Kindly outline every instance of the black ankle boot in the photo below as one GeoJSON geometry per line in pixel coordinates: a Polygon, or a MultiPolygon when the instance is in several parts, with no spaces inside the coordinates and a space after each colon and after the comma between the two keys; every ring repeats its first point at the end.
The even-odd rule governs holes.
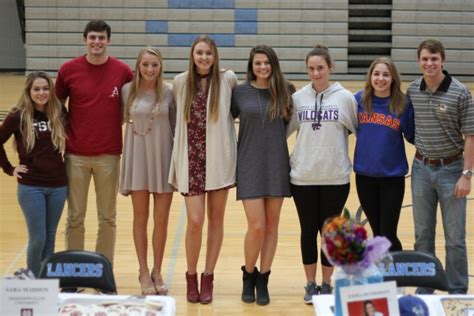
{"type": "Polygon", "coordinates": [[[243,286],[241,298],[242,301],[247,303],[251,303],[255,302],[255,288],[257,279],[258,271],[256,267],[254,267],[254,269],[252,273],[247,272],[244,265],[240,268],[243,272],[242,280],[243,282],[243,286]]]}
{"type": "Polygon", "coordinates": [[[271,271],[266,272],[262,274],[263,273],[258,273],[257,277],[256,288],[256,303],[259,305],[265,305],[269,304],[270,300],[268,289],[268,284],[269,276],[271,271]]]}

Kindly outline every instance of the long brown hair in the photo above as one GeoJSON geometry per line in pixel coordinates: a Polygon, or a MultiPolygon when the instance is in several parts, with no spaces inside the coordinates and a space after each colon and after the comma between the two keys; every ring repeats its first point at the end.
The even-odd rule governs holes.
{"type": "Polygon", "coordinates": [[[371,83],[371,77],[375,67],[378,64],[385,64],[387,67],[392,77],[392,81],[390,89],[390,97],[389,112],[397,115],[397,116],[401,115],[404,111],[406,106],[406,95],[402,92],[401,87],[401,78],[397,69],[395,65],[391,59],[387,57],[379,57],[374,59],[369,68],[367,72],[365,85],[363,95],[361,101],[364,108],[366,112],[371,113],[372,111],[372,98],[374,94],[374,90],[371,83]]]}
{"type": "Polygon", "coordinates": [[[158,48],[148,46],[141,49],[138,55],[135,67],[134,77],[131,83],[129,94],[125,104],[125,120],[128,121],[130,114],[130,110],[138,94],[141,82],[143,78],[140,72],[140,64],[145,54],[155,55],[158,59],[160,64],[160,69],[159,74],[156,80],[155,89],[155,104],[152,113],[154,116],[159,109],[159,104],[161,104],[162,97],[163,83],[163,62],[161,53],[158,48]]]}
{"type": "Polygon", "coordinates": [[[206,35],[200,35],[193,43],[190,52],[189,59],[188,74],[185,86],[184,87],[186,93],[184,111],[186,122],[190,122],[191,110],[191,105],[198,93],[196,85],[197,77],[197,72],[194,60],[193,53],[196,45],[201,42],[205,42],[210,47],[214,57],[214,62],[210,71],[210,93],[209,97],[210,111],[210,116],[211,121],[218,121],[219,114],[220,77],[219,58],[216,42],[213,39],[206,35]]]}
{"type": "Polygon", "coordinates": [[[262,54],[266,55],[271,65],[271,74],[269,80],[270,102],[268,111],[270,115],[270,119],[281,117],[288,121],[290,120],[292,113],[292,100],[289,91],[289,87],[290,83],[286,81],[281,69],[277,55],[271,47],[264,45],[258,45],[251,49],[248,61],[246,78],[249,82],[257,79],[253,69],[253,61],[256,54],[262,54]]]}
{"type": "Polygon", "coordinates": [[[55,149],[59,150],[62,154],[65,150],[65,142],[66,136],[64,128],[65,122],[61,103],[55,93],[54,84],[50,76],[46,73],[42,71],[36,71],[29,74],[26,79],[22,93],[16,105],[11,111],[12,113],[16,112],[20,112],[20,131],[23,137],[23,144],[27,152],[29,152],[34,148],[36,137],[36,130],[33,125],[34,123],[34,103],[31,97],[31,89],[33,84],[36,79],[41,78],[47,81],[50,93],[48,102],[45,107],[44,113],[48,116],[51,132],[51,139],[55,149]]]}

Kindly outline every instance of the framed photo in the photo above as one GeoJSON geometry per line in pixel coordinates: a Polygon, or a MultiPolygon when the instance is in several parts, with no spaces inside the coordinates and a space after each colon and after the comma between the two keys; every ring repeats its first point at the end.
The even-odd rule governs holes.
{"type": "Polygon", "coordinates": [[[344,315],[359,316],[363,316],[367,314],[378,316],[399,316],[399,311],[396,284],[395,280],[390,282],[375,283],[363,285],[357,285],[340,288],[342,310],[344,315]]]}

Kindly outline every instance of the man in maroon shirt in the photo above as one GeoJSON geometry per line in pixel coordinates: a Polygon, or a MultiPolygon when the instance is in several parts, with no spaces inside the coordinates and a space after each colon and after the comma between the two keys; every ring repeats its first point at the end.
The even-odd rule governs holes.
{"type": "Polygon", "coordinates": [[[122,116],[120,96],[122,86],[132,79],[132,73],[129,66],[112,57],[107,55],[107,48],[110,43],[111,28],[104,20],[92,20],[87,24],[83,33],[87,53],[63,64],[59,70],[56,82],[56,92],[60,100],[64,102],[68,99],[69,119],[66,131],[67,135],[66,152],[66,170],[68,178],[68,214],[66,228],[66,250],[84,250],[84,223],[87,205],[87,198],[91,176],[94,180],[98,218],[98,232],[95,251],[103,254],[113,263],[116,234],[116,199],[119,181],[119,162],[122,149],[122,133],[121,126],[122,116]]]}

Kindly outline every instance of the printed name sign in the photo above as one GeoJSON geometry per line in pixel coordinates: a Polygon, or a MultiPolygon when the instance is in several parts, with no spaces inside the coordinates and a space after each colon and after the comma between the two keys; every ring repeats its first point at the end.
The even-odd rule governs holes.
{"type": "Polygon", "coordinates": [[[43,280],[29,280],[7,279],[1,279],[1,296],[0,315],[19,316],[45,316],[56,315],[58,311],[58,298],[59,280],[55,279],[43,280]]]}
{"type": "Polygon", "coordinates": [[[364,285],[357,285],[340,288],[342,309],[343,315],[360,316],[366,315],[367,311],[370,309],[373,315],[382,315],[399,316],[398,300],[397,297],[396,282],[391,281],[389,282],[375,283],[364,285]]]}

